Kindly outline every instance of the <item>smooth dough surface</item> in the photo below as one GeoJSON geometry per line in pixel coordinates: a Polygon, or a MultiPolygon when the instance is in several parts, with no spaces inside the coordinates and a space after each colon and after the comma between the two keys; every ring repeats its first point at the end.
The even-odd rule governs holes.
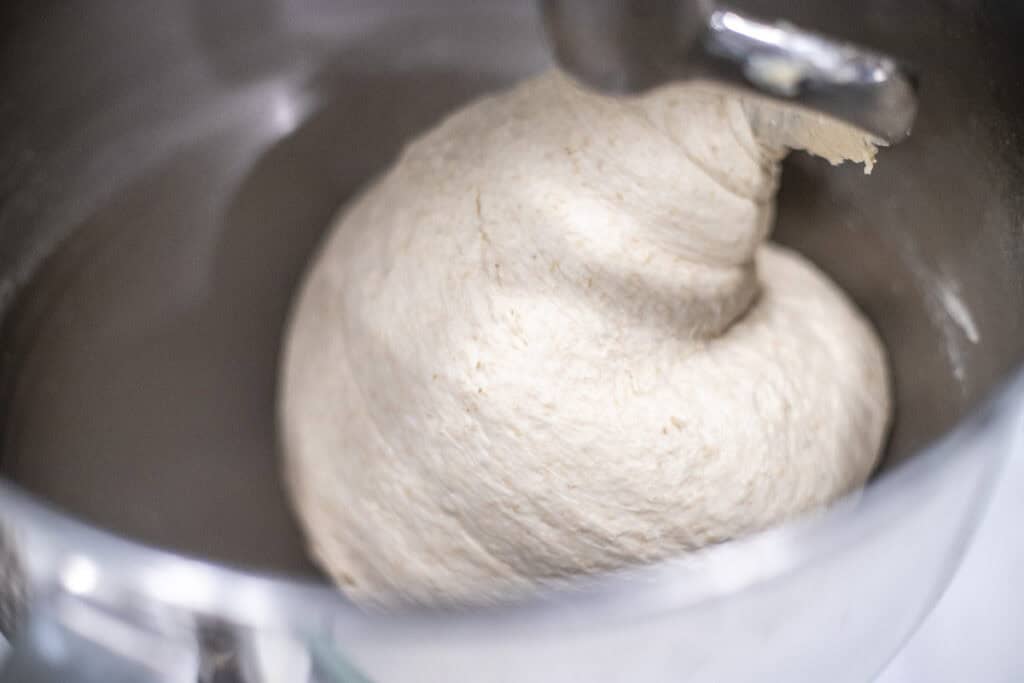
{"type": "Polygon", "coordinates": [[[886,363],[879,340],[842,292],[811,264],[791,251],[764,243],[771,226],[781,152],[756,136],[748,103],[699,88],[676,86],[634,100],[609,99],[587,93],[551,72],[462,109],[410,145],[389,172],[343,213],[308,273],[290,322],[281,377],[281,428],[288,485],[315,557],[347,593],[364,603],[492,601],[513,596],[549,581],[655,560],[756,531],[828,502],[865,482],[882,448],[890,410],[886,363]]]}

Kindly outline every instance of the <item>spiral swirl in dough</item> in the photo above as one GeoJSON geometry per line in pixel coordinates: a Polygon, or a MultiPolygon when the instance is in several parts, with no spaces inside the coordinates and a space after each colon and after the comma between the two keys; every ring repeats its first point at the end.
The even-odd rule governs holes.
{"type": "MultiPolygon", "coordinates": [[[[881,450],[890,412],[886,362],[878,338],[843,293],[810,263],[791,251],[767,243],[783,147],[803,144],[776,111],[693,86],[673,86],[638,99],[610,99],[585,92],[555,72],[465,107],[408,146],[394,167],[341,214],[305,280],[290,323],[281,379],[281,422],[287,484],[316,558],[348,594],[365,603],[491,601],[513,596],[548,581],[648,562],[756,531],[833,500],[865,482],[881,450]]],[[[860,138],[839,136],[835,155],[870,158],[871,147],[860,138]]],[[[810,126],[810,148],[831,145],[810,126]]]]}

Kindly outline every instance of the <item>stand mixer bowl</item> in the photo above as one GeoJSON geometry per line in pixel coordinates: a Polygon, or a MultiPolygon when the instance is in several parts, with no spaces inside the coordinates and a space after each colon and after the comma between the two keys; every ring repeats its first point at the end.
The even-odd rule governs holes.
{"type": "Polygon", "coordinates": [[[367,614],[346,601],[311,566],[279,482],[274,427],[276,365],[288,303],[308,257],[337,209],[395,157],[405,142],[469,99],[549,67],[550,58],[536,8],[528,3],[269,0],[94,2],[86,4],[11,1],[0,12],[0,307],[0,570],[0,628],[11,638],[0,681],[634,681],[869,681],[909,636],[947,585],[978,518],[1001,460],[1018,447],[1024,390],[1024,236],[1024,129],[1021,124],[1024,13],[1010,1],[743,2],[736,6],[907,58],[923,76],[914,135],[881,154],[873,175],[795,154],[785,164],[775,238],[807,254],[843,286],[875,323],[889,351],[895,379],[896,423],[882,470],[868,488],[821,513],[761,534],[648,568],[590,580],[519,604],[477,609],[367,614]]]}

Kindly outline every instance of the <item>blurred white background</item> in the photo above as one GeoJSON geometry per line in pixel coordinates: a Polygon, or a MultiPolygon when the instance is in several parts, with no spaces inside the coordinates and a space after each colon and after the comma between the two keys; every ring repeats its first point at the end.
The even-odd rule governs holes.
{"type": "Polygon", "coordinates": [[[985,517],[952,583],[933,612],[876,683],[1017,683],[1024,680],[1024,525],[1024,453],[1017,452],[1007,463],[985,517]]]}

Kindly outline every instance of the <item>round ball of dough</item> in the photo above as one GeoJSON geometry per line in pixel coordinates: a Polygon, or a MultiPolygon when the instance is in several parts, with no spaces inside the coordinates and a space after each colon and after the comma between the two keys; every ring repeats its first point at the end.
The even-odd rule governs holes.
{"type": "Polygon", "coordinates": [[[490,601],[513,596],[547,581],[650,561],[753,532],[828,502],[865,482],[880,452],[890,411],[885,355],[870,326],[835,285],[801,256],[763,243],[771,227],[780,153],[758,141],[746,105],[724,95],[678,85],[639,99],[615,100],[588,94],[555,73],[465,107],[409,146],[394,167],[341,215],[307,276],[290,323],[282,369],[281,420],[285,468],[292,497],[316,559],[354,599],[373,603],[490,601]]]}

